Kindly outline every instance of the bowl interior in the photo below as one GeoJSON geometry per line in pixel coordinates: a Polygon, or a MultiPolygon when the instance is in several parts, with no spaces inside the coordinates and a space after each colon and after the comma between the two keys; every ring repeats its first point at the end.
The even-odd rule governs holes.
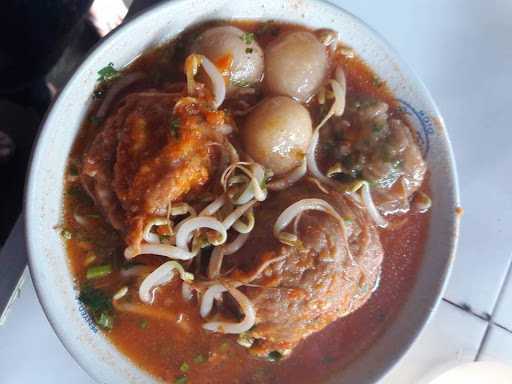
{"type": "Polygon", "coordinates": [[[371,383],[383,375],[408,348],[420,331],[436,305],[447,278],[457,240],[458,220],[455,214],[458,198],[455,170],[451,149],[441,116],[423,85],[385,42],[365,24],[347,12],[321,1],[277,0],[272,2],[261,0],[214,1],[178,0],[156,6],[127,23],[101,42],[83,63],[60,94],[46,118],[33,155],[25,199],[26,228],[31,271],[41,303],[54,329],[66,347],[84,369],[99,382],[155,382],[154,378],[136,367],[93,327],[86,312],[79,302],[63,245],[56,227],[62,218],[63,177],[67,158],[76,134],[89,106],[91,93],[96,83],[97,70],[112,62],[118,67],[125,66],[147,48],[173,37],[192,24],[211,19],[268,19],[288,21],[314,27],[331,28],[339,31],[342,41],[353,48],[388,84],[408,114],[410,122],[416,131],[430,170],[433,201],[431,224],[424,257],[414,289],[394,322],[380,339],[362,356],[331,378],[332,383],[346,382],[371,383]]]}

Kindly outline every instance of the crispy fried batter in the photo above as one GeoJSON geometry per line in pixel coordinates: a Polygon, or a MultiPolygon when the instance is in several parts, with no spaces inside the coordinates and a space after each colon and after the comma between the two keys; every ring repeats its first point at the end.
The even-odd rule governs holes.
{"type": "Polygon", "coordinates": [[[208,144],[212,140],[210,127],[201,115],[183,110],[179,115],[174,114],[173,110],[179,95],[154,92],[149,94],[132,94],[126,97],[121,106],[107,121],[104,128],[98,135],[84,157],[83,181],[91,195],[104,211],[114,227],[124,229],[127,244],[137,244],[141,242],[143,225],[147,217],[166,210],[169,202],[180,200],[188,193],[199,189],[207,182],[213,166],[208,144]]]}

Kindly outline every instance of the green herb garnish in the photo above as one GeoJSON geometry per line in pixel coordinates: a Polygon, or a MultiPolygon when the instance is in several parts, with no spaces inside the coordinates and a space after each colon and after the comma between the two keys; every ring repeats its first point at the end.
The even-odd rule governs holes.
{"type": "Polygon", "coordinates": [[[254,33],[250,32],[244,32],[240,38],[244,43],[248,45],[253,43],[255,39],[255,37],[254,33]]]}
{"type": "Polygon", "coordinates": [[[79,172],[77,166],[75,164],[71,164],[68,169],[71,176],[78,176],[79,174],[79,172]]]}
{"type": "Polygon", "coordinates": [[[186,384],[188,382],[188,378],[184,375],[180,376],[179,376],[175,379],[174,384],[186,384]]]}
{"type": "Polygon", "coordinates": [[[168,241],[170,239],[170,235],[164,234],[163,235],[159,234],[158,235],[159,241],[160,243],[164,243],[168,241]]]}
{"type": "Polygon", "coordinates": [[[263,190],[266,190],[267,188],[267,184],[268,180],[265,178],[263,178],[260,184],[260,188],[263,190]]]}
{"type": "Polygon", "coordinates": [[[175,118],[170,121],[170,131],[171,135],[175,138],[178,138],[179,136],[179,130],[181,126],[181,119],[179,118],[175,118]]]}
{"type": "Polygon", "coordinates": [[[246,48],[245,51],[245,53],[249,54],[253,53],[253,48],[246,48]]]}
{"type": "Polygon", "coordinates": [[[108,275],[112,272],[112,267],[109,263],[105,265],[101,265],[88,268],[86,272],[86,278],[89,279],[94,279],[104,277],[108,275]]]}
{"type": "Polygon", "coordinates": [[[105,293],[101,290],[88,285],[87,285],[82,288],[78,299],[86,306],[96,323],[101,327],[107,329],[111,329],[113,325],[112,306],[112,302],[110,296],[105,293]]]}
{"type": "Polygon", "coordinates": [[[105,312],[102,312],[96,322],[97,322],[98,325],[105,329],[111,330],[113,326],[113,317],[105,312]]]}
{"type": "Polygon", "coordinates": [[[248,81],[244,80],[231,79],[231,84],[232,84],[237,87],[244,88],[249,87],[250,85],[250,83],[248,81]]]}
{"type": "Polygon", "coordinates": [[[89,118],[89,122],[93,125],[97,126],[101,124],[102,120],[96,116],[92,116],[89,118]]]}
{"type": "Polygon", "coordinates": [[[109,63],[108,65],[98,71],[97,73],[99,77],[98,77],[97,81],[101,82],[111,80],[120,76],[120,72],[113,67],[113,63],[109,63]]]}
{"type": "Polygon", "coordinates": [[[223,352],[227,352],[227,351],[229,348],[229,343],[225,341],[226,342],[223,342],[220,346],[220,351],[223,352]]]}
{"type": "Polygon", "coordinates": [[[143,319],[141,320],[140,320],[139,324],[139,328],[141,329],[145,329],[147,328],[149,323],[147,319],[143,319]]]}
{"type": "Polygon", "coordinates": [[[84,190],[79,186],[77,185],[72,185],[66,192],[68,196],[71,196],[80,199],[87,195],[86,194],[84,190]]]}
{"type": "Polygon", "coordinates": [[[196,364],[201,364],[207,362],[207,358],[204,355],[200,354],[193,358],[193,362],[196,364]]]}
{"type": "Polygon", "coordinates": [[[72,237],[72,232],[70,230],[66,229],[62,229],[61,234],[62,238],[66,240],[70,240],[72,237]]]}
{"type": "Polygon", "coordinates": [[[279,361],[284,356],[278,351],[272,351],[267,355],[267,359],[270,361],[275,362],[279,361]]]}
{"type": "Polygon", "coordinates": [[[181,369],[179,370],[185,373],[189,371],[190,369],[190,367],[188,363],[184,362],[180,365],[179,369],[181,369]]]}
{"type": "Polygon", "coordinates": [[[385,126],[385,124],[383,123],[374,123],[372,127],[372,132],[376,134],[380,132],[385,126]]]}
{"type": "Polygon", "coordinates": [[[93,287],[89,285],[87,285],[82,288],[79,296],[79,300],[85,305],[94,313],[107,312],[112,310],[112,305],[110,297],[101,290],[93,287]]]}

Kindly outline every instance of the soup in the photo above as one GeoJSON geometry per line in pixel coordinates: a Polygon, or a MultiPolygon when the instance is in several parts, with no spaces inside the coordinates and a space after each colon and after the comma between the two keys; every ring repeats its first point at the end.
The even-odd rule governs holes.
{"type": "Polygon", "coordinates": [[[404,114],[383,80],[378,78],[332,30],[311,30],[294,24],[242,22],[214,22],[191,28],[172,41],[145,52],[122,71],[111,63],[99,70],[98,85],[92,96],[92,105],[75,142],[67,167],[64,218],[61,233],[65,241],[81,302],[87,310],[92,330],[101,330],[135,364],[168,383],[312,383],[324,381],[334,370],[351,363],[379,337],[397,313],[412,287],[420,263],[429,222],[428,169],[404,114]]]}

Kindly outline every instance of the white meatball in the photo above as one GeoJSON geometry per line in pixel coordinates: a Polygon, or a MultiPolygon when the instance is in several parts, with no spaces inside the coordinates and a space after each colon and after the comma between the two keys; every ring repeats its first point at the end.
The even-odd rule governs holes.
{"type": "Polygon", "coordinates": [[[315,35],[309,32],[302,31],[298,31],[281,35],[269,44],[265,51],[265,79],[264,79],[266,90],[271,93],[285,95],[292,97],[301,102],[307,101],[310,97],[314,95],[326,76],[328,68],[328,57],[325,46],[319,41],[315,35]]]}
{"type": "Polygon", "coordinates": [[[299,166],[307,150],[312,134],[312,121],[308,110],[299,103],[288,97],[278,96],[265,99],[254,108],[247,117],[242,131],[244,149],[255,161],[272,170],[276,176],[286,173],[299,166]]]}
{"type": "Polygon", "coordinates": [[[232,62],[230,74],[230,82],[228,86],[228,94],[232,94],[241,87],[260,82],[263,74],[263,52],[261,48],[254,38],[253,34],[245,32],[238,28],[231,26],[220,26],[218,27],[210,28],[199,35],[192,46],[192,52],[203,54],[215,63],[219,60],[231,56],[232,62]]]}

